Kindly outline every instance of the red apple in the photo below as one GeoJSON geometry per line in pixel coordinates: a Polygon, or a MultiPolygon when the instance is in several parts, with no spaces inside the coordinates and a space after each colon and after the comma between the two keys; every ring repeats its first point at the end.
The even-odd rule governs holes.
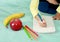
{"type": "Polygon", "coordinates": [[[16,31],[21,30],[22,26],[22,24],[21,20],[17,19],[12,19],[10,22],[10,26],[12,30],[16,31]]]}

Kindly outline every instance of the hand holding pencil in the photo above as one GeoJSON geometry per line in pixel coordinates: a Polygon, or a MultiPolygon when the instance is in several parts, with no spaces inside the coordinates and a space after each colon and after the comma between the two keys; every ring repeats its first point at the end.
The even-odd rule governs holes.
{"type": "Polygon", "coordinates": [[[45,27],[47,26],[45,19],[41,17],[42,16],[38,14],[38,15],[35,16],[35,17],[38,22],[40,26],[45,27]]]}

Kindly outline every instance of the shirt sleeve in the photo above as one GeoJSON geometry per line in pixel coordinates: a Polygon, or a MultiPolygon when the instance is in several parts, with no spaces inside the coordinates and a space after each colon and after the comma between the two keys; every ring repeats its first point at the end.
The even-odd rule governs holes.
{"type": "Polygon", "coordinates": [[[39,0],[31,0],[30,9],[31,12],[34,18],[38,13],[38,8],[39,0]]]}
{"type": "Polygon", "coordinates": [[[56,11],[59,13],[60,13],[60,6],[59,6],[56,11]]]}

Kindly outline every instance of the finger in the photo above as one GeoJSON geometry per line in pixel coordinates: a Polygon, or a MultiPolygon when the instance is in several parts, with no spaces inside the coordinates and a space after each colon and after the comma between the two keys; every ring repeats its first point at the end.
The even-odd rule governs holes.
{"type": "Polygon", "coordinates": [[[60,16],[59,19],[60,21],[60,16]]]}
{"type": "Polygon", "coordinates": [[[60,21],[60,16],[58,17],[59,19],[60,21]]]}
{"type": "Polygon", "coordinates": [[[42,23],[43,22],[45,25],[46,21],[43,19],[42,23]]]}
{"type": "Polygon", "coordinates": [[[44,23],[43,22],[39,23],[40,26],[45,27],[46,27],[46,24],[42,24],[44,23]]]}
{"type": "Polygon", "coordinates": [[[44,24],[42,25],[46,25],[46,22],[44,21],[40,23],[44,24]]]}
{"type": "Polygon", "coordinates": [[[51,17],[54,18],[56,16],[51,17]]]}
{"type": "Polygon", "coordinates": [[[60,20],[60,18],[57,18],[57,20],[60,20]]]}
{"type": "Polygon", "coordinates": [[[57,20],[56,16],[54,19],[55,20],[57,20]]]}
{"type": "Polygon", "coordinates": [[[53,16],[53,20],[56,20],[57,19],[56,16],[53,16]]]}

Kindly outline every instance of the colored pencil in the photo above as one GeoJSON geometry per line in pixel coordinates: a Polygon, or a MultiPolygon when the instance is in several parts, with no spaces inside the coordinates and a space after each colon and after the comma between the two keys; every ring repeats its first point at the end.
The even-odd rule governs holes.
{"type": "Polygon", "coordinates": [[[39,17],[41,21],[43,21],[42,18],[40,14],[38,14],[38,18],[39,17]]]}
{"type": "Polygon", "coordinates": [[[39,35],[26,25],[24,26],[31,31],[37,36],[39,36],[39,35]]]}
{"type": "Polygon", "coordinates": [[[31,36],[27,30],[26,30],[24,26],[23,28],[28,37],[32,40],[31,36]]]}
{"type": "Polygon", "coordinates": [[[36,41],[38,37],[30,30],[26,27],[25,26],[26,29],[31,35],[36,41]]]}

